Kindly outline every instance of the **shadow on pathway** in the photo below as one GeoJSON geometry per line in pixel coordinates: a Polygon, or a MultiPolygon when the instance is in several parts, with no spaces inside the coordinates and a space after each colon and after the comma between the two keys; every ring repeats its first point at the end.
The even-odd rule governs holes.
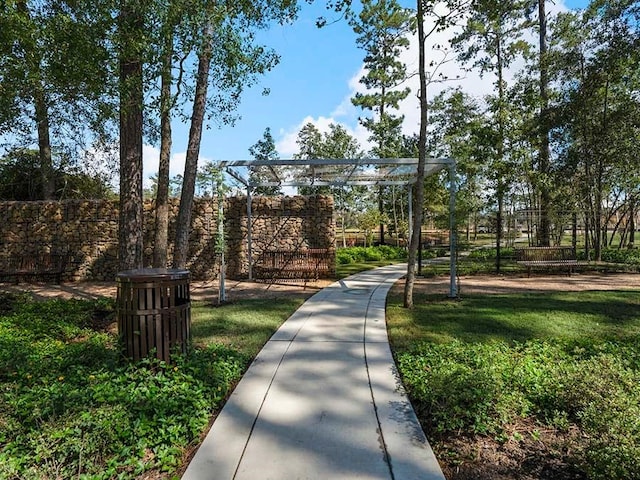
{"type": "Polygon", "coordinates": [[[385,304],[388,290],[406,271],[406,265],[393,265],[361,273],[335,283],[318,292],[287,320],[264,347],[236,388],[182,477],[186,480],[232,479],[237,480],[342,479],[445,480],[443,475],[401,385],[388,344],[385,320],[385,304]]]}

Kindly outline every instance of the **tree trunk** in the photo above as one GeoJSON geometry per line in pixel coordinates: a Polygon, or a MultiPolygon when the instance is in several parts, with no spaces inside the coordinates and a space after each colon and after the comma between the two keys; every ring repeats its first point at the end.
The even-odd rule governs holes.
{"type": "Polygon", "coordinates": [[[400,246],[399,226],[397,212],[397,208],[396,187],[392,185],[391,189],[392,193],[392,209],[394,228],[395,233],[396,237],[396,247],[400,246]]]}
{"type": "Polygon", "coordinates": [[[418,148],[418,161],[414,199],[412,234],[408,255],[407,275],[404,292],[404,308],[413,308],[413,292],[415,280],[415,270],[420,238],[419,233],[422,227],[424,195],[424,177],[426,158],[426,141],[428,117],[427,86],[425,48],[424,13],[422,0],[417,0],[417,24],[419,48],[419,74],[420,90],[419,94],[420,104],[420,124],[418,148]]]}
{"type": "Polygon", "coordinates": [[[503,71],[502,50],[501,38],[498,38],[497,49],[498,100],[498,126],[499,136],[497,148],[497,153],[499,165],[499,177],[497,180],[497,194],[498,208],[496,226],[496,272],[500,274],[501,264],[501,250],[504,196],[504,180],[501,174],[506,170],[504,166],[505,121],[504,99],[505,100],[503,71]]]}
{"type": "Polygon", "coordinates": [[[539,81],[541,105],[539,114],[540,124],[539,169],[541,181],[540,186],[540,229],[539,242],[541,246],[550,246],[551,227],[550,220],[551,197],[549,187],[550,162],[548,108],[549,106],[547,53],[546,32],[547,28],[546,23],[545,0],[538,0],[539,20],[539,59],[540,77],[539,81]]]}
{"type": "MultiPolygon", "coordinates": [[[[55,195],[55,180],[53,174],[53,166],[50,139],[50,125],[47,100],[42,80],[41,69],[41,56],[36,46],[32,51],[27,53],[29,74],[28,75],[30,87],[33,93],[33,101],[35,121],[37,128],[38,144],[42,190],[42,199],[47,200],[53,200],[55,195]]],[[[25,21],[31,23],[30,13],[25,0],[21,0],[16,3],[17,11],[25,17],[25,21]]],[[[29,47],[24,49],[29,51],[29,47]]]]}
{"type": "Polygon", "coordinates": [[[199,152],[206,106],[209,72],[212,54],[212,26],[208,24],[204,31],[202,49],[198,56],[198,69],[193,109],[186,156],[180,204],[176,228],[175,250],[173,263],[175,268],[185,268],[188,252],[188,242],[191,220],[191,213],[193,202],[199,152]]]}
{"type": "Polygon", "coordinates": [[[156,217],[153,266],[157,268],[167,268],[169,203],[170,159],[172,142],[171,117],[171,93],[172,77],[171,68],[172,64],[173,42],[172,35],[168,34],[166,41],[161,78],[161,98],[160,102],[161,116],[161,141],[156,202],[156,217]]]}
{"type": "MultiPolygon", "coordinates": [[[[603,155],[598,155],[596,162],[596,186],[595,191],[596,195],[595,212],[595,222],[596,235],[594,248],[595,250],[595,258],[598,262],[602,260],[603,238],[606,242],[604,232],[607,224],[603,220],[603,215],[602,206],[604,198],[604,190],[603,185],[605,170],[603,155]]],[[[603,112],[602,131],[604,135],[608,135],[608,102],[609,84],[607,80],[605,83],[603,112]]]]}
{"type": "Polygon", "coordinates": [[[501,267],[501,246],[502,238],[503,218],[503,214],[504,194],[502,185],[499,185],[497,191],[497,196],[498,208],[496,222],[496,273],[500,273],[501,267]]]}
{"type": "MultiPolygon", "coordinates": [[[[381,218],[383,217],[384,213],[384,205],[383,194],[384,190],[382,186],[379,186],[378,191],[378,207],[381,218]]],[[[385,228],[384,221],[381,219],[379,227],[379,244],[384,246],[385,242],[385,228]]]]}
{"type": "Polygon", "coordinates": [[[38,137],[38,144],[42,185],[42,194],[44,200],[53,200],[55,196],[55,179],[53,173],[53,166],[50,139],[50,127],[47,103],[43,89],[38,78],[34,87],[34,105],[38,137]]]}
{"type": "Polygon", "coordinates": [[[629,211],[629,238],[628,247],[633,248],[635,244],[635,232],[636,226],[635,222],[636,208],[636,200],[635,196],[631,196],[629,202],[630,202],[629,211]]]}
{"type": "Polygon", "coordinates": [[[574,211],[572,214],[572,246],[575,251],[577,247],[577,213],[574,211]]]}
{"type": "Polygon", "coordinates": [[[144,22],[137,10],[137,5],[126,0],[122,0],[119,18],[119,27],[121,39],[119,62],[120,74],[120,199],[119,222],[119,264],[121,270],[142,268],[143,236],[143,222],[142,153],[143,100],[142,75],[142,63],[136,42],[143,34],[144,22]]]}

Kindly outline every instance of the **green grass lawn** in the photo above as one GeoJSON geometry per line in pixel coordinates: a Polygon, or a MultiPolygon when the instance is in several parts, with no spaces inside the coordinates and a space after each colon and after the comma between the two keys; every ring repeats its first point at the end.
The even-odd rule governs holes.
{"type": "Polygon", "coordinates": [[[303,298],[240,301],[217,308],[195,303],[192,307],[192,326],[194,347],[186,358],[179,357],[172,365],[147,360],[133,366],[120,357],[115,331],[104,329],[114,314],[114,303],[111,298],[97,301],[59,300],[39,302],[0,293],[0,479],[94,479],[137,478],[154,471],[154,478],[172,478],[180,468],[189,449],[198,443],[210,420],[265,342],[286,318],[303,302],[303,298]]]}
{"type": "Polygon", "coordinates": [[[304,301],[304,297],[290,296],[285,298],[271,299],[246,299],[215,308],[200,302],[192,305],[192,338],[194,345],[201,348],[214,344],[221,344],[248,358],[254,358],[267,341],[279,327],[304,301]]]}
{"type": "MultiPolygon", "coordinates": [[[[480,453],[475,456],[452,447],[470,439],[487,438],[497,442],[506,451],[532,440],[541,448],[540,432],[554,432],[553,443],[561,438],[568,443],[543,445],[546,452],[534,461],[540,466],[563,463],[566,469],[549,474],[539,470],[532,478],[582,478],[615,479],[640,478],[640,351],[640,291],[562,293],[517,293],[505,295],[467,295],[461,300],[450,300],[423,292],[415,296],[416,308],[412,311],[403,309],[400,289],[396,289],[389,299],[387,316],[390,338],[402,377],[422,423],[441,461],[452,473],[462,465],[480,462],[480,453]]],[[[515,472],[514,476],[501,478],[520,478],[524,474],[515,472]]]]}
{"type": "MultiPolygon", "coordinates": [[[[272,333],[303,303],[304,298],[249,299],[215,307],[201,303],[192,303],[193,351],[169,365],[148,360],[133,366],[120,357],[115,331],[105,328],[114,315],[113,299],[34,302],[26,296],[0,295],[0,479],[78,478],[83,479],[140,478],[151,473],[159,478],[173,478],[238,380],[272,333]]],[[[579,432],[579,441],[563,453],[577,470],[579,478],[640,478],[640,352],[638,337],[640,326],[640,292],[601,292],[468,296],[457,302],[416,290],[414,311],[403,310],[400,290],[392,292],[388,306],[390,336],[398,364],[416,409],[440,457],[455,466],[466,460],[446,443],[456,436],[485,436],[507,444],[538,438],[538,431],[579,432]]],[[[393,260],[355,262],[338,266],[340,278],[393,260]]]]}
{"type": "Polygon", "coordinates": [[[364,271],[384,266],[391,265],[395,263],[401,263],[405,260],[382,260],[378,261],[361,262],[346,264],[338,264],[336,267],[336,275],[337,279],[342,279],[354,274],[364,271]]]}

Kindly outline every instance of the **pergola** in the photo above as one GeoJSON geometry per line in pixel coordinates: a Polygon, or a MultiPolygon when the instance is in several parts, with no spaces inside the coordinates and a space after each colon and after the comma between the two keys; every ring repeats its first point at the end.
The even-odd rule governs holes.
{"type": "MultiPolygon", "coordinates": [[[[247,215],[249,224],[247,242],[249,261],[249,279],[251,279],[252,249],[251,226],[252,222],[251,199],[253,188],[275,186],[284,187],[313,187],[328,186],[335,187],[355,185],[368,186],[415,185],[417,178],[418,158],[366,159],[296,159],[219,161],[218,166],[243,185],[247,192],[247,215]]],[[[455,173],[455,160],[451,158],[427,158],[425,165],[425,176],[432,175],[444,169],[448,169],[450,184],[450,204],[449,208],[450,228],[450,297],[457,297],[455,245],[455,194],[456,190],[455,173]]],[[[409,218],[413,218],[412,213],[412,188],[409,188],[409,218]]],[[[410,229],[410,236],[413,236],[413,224],[410,229]]]]}

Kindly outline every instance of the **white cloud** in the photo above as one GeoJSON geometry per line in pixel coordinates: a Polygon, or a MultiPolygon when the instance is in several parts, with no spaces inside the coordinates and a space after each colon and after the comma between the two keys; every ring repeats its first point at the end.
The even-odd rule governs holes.
{"type": "MultiPolygon", "coordinates": [[[[159,149],[150,145],[143,145],[143,184],[144,188],[148,188],[151,186],[151,182],[150,178],[158,173],[159,159],[159,149]]],[[[170,177],[184,174],[186,156],[186,152],[173,153],[170,160],[170,177]]],[[[200,167],[212,159],[204,157],[199,158],[198,166],[200,167]]]]}
{"type": "Polygon", "coordinates": [[[352,117],[357,116],[358,112],[351,102],[351,98],[347,96],[343,100],[330,114],[331,117],[352,117]]]}
{"type": "Polygon", "coordinates": [[[93,174],[99,174],[104,175],[108,182],[115,190],[119,189],[118,161],[119,153],[119,148],[117,143],[113,143],[107,145],[93,146],[83,152],[83,167],[89,172],[93,174]]]}
{"type": "Polygon", "coordinates": [[[308,123],[312,124],[322,133],[329,132],[331,124],[342,125],[346,130],[360,145],[363,150],[368,150],[371,146],[368,140],[370,133],[358,123],[354,126],[343,123],[338,120],[333,115],[328,117],[321,116],[317,118],[310,116],[305,117],[299,124],[287,130],[281,129],[279,133],[281,139],[276,142],[276,149],[282,158],[289,158],[300,151],[296,142],[298,134],[302,127],[308,123]]]}
{"type": "MultiPolygon", "coordinates": [[[[488,73],[481,77],[476,69],[469,71],[456,59],[457,54],[449,48],[449,41],[462,27],[453,27],[443,31],[434,33],[426,41],[427,62],[441,63],[434,75],[434,80],[428,87],[428,98],[432,99],[445,89],[460,87],[468,94],[478,98],[494,93],[495,87],[495,75],[488,73]],[[445,78],[450,80],[438,81],[445,78]]],[[[330,123],[338,123],[335,117],[351,117],[353,124],[342,123],[364,148],[369,148],[368,138],[369,134],[356,120],[359,111],[351,104],[351,98],[358,92],[364,93],[367,89],[358,81],[367,72],[363,64],[348,81],[349,93],[335,108],[329,117],[319,117],[315,119],[309,115],[296,126],[286,131],[280,130],[281,139],[277,142],[278,150],[284,155],[291,155],[299,151],[295,142],[299,129],[309,121],[317,126],[321,131],[325,131],[330,123]]],[[[419,90],[418,65],[418,46],[417,35],[413,35],[408,49],[401,54],[401,59],[407,66],[408,73],[412,75],[405,84],[410,87],[411,93],[399,106],[398,113],[405,116],[403,133],[408,134],[418,133],[419,127],[419,105],[418,94],[419,90]]],[[[515,73],[524,66],[524,61],[517,61],[505,72],[508,83],[514,78],[515,73]]],[[[548,6],[548,16],[568,10],[562,1],[548,6]]],[[[524,37],[535,46],[537,41],[536,35],[532,30],[524,37]]],[[[427,20],[425,31],[430,31],[433,25],[427,20]]]]}

